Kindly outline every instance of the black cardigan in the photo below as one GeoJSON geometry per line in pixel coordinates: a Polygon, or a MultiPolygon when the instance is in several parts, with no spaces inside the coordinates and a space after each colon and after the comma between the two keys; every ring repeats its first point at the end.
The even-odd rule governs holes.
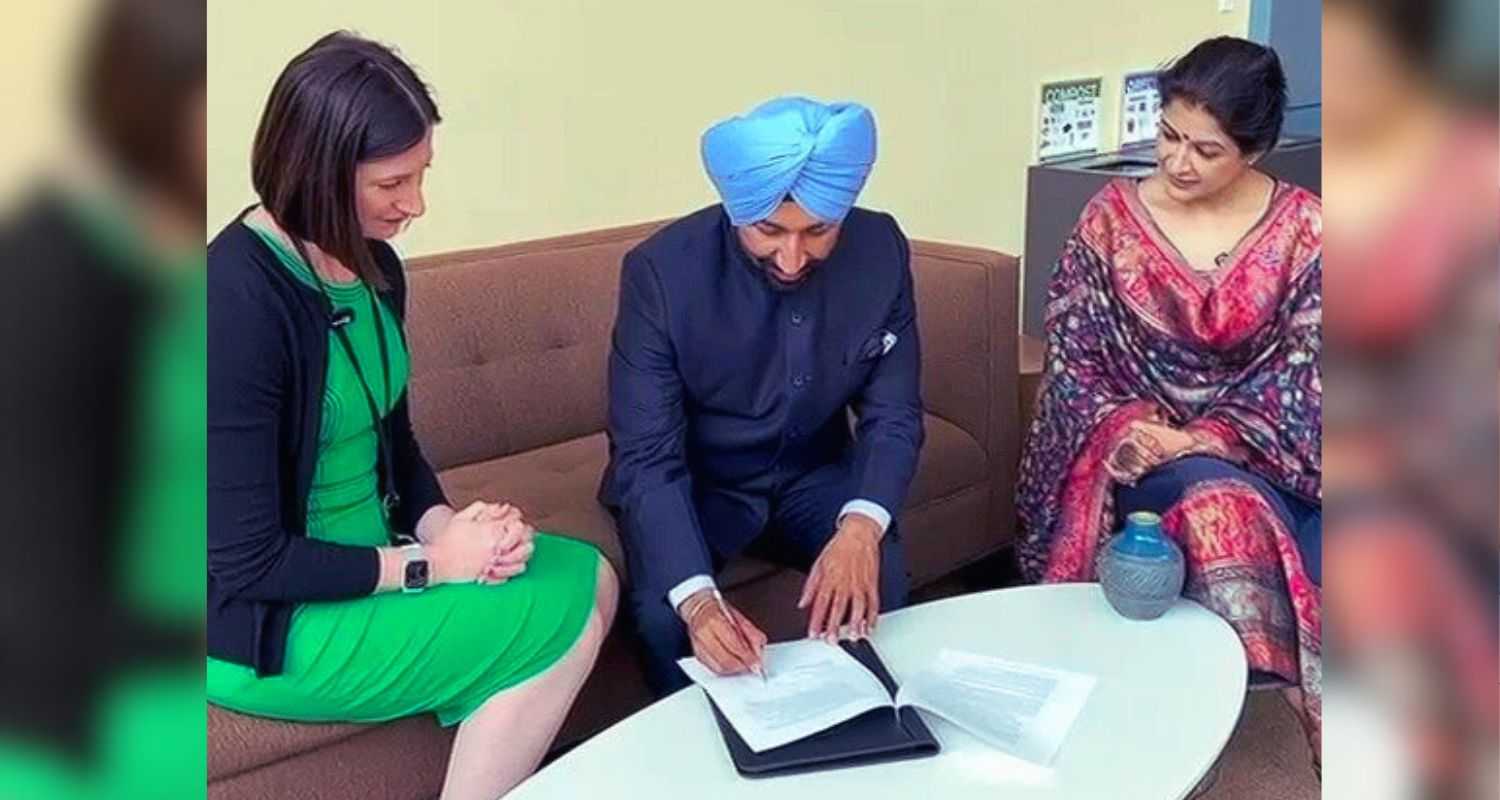
{"type": "MultiPolygon", "coordinates": [[[[378,582],[379,558],[376,549],[324,542],[306,537],[308,498],[317,460],[330,330],[325,302],[316,290],[298,281],[277,259],[276,254],[237,218],[214,238],[207,251],[208,352],[207,379],[208,454],[207,651],[210,656],[255,667],[258,675],[275,675],[282,669],[291,615],[296,603],[347,599],[371,594],[378,582]]],[[[447,501],[411,430],[406,395],[385,420],[400,505],[391,523],[400,531],[412,533],[423,512],[447,501]]],[[[390,288],[379,295],[404,323],[405,281],[399,258],[388,244],[372,240],[371,245],[390,288]]]]}

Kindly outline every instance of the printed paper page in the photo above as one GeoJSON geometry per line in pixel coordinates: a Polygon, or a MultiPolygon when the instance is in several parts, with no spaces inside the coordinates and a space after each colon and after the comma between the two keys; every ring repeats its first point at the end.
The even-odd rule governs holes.
{"type": "Polygon", "coordinates": [[[799,740],[875,708],[893,705],[890,697],[878,679],[843,649],[819,640],[808,639],[769,645],[764,649],[768,681],[751,674],[722,678],[692,657],[677,662],[687,675],[707,692],[752,751],[760,752],[799,740]]]}
{"type": "Polygon", "coordinates": [[[912,705],[942,717],[1008,754],[1045,766],[1051,762],[1085,704],[1097,680],[1093,676],[947,649],[940,652],[932,664],[907,680],[896,696],[899,705],[912,705]]]}

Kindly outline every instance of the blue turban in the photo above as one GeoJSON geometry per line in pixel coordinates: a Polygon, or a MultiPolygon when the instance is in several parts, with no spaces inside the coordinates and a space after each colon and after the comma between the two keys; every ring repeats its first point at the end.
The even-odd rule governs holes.
{"type": "Polygon", "coordinates": [[[792,97],[769,101],[747,114],[717,123],[703,134],[701,148],[705,169],[718,191],[731,221],[736,226],[753,224],[769,217],[788,195],[812,216],[828,223],[838,223],[848,214],[872,169],[876,152],[875,124],[870,109],[856,103],[825,104],[804,98],[792,97]]]}

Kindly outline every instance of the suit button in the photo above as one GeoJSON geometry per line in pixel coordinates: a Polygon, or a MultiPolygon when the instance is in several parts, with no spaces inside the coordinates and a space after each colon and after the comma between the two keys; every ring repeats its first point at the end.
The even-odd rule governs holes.
{"type": "Polygon", "coordinates": [[[793,378],[792,383],[793,387],[799,389],[803,388],[812,380],[810,375],[802,374],[804,375],[799,375],[793,378]]]}
{"type": "Polygon", "coordinates": [[[791,324],[795,326],[799,326],[804,322],[805,318],[800,312],[793,312],[790,317],[791,324]]]}

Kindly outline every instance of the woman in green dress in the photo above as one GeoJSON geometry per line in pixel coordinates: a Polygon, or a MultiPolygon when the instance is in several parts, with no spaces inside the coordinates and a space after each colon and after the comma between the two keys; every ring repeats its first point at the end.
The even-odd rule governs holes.
{"type": "Polygon", "coordinates": [[[616,608],[617,578],[597,550],[579,541],[535,532],[518,509],[504,503],[476,503],[459,512],[449,507],[412,434],[405,392],[409,367],[402,329],[405,287],[400,261],[386,241],[425,211],[421,183],[432,156],[433,128],[440,120],[429,92],[407,64],[383,46],[342,32],[322,38],[288,65],[273,88],[254,143],[253,182],[260,199],[217,235],[208,250],[208,695],[212,702],[240,712],[290,720],[371,722],[430,712],[457,731],[442,797],[493,799],[535,770],[593,664],[616,608]]]}

